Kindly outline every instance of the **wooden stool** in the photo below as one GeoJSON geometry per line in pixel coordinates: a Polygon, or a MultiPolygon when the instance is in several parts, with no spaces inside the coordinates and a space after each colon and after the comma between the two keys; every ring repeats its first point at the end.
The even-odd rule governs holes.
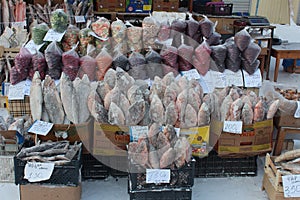
{"type": "Polygon", "coordinates": [[[277,133],[277,137],[274,147],[273,156],[277,156],[281,154],[282,149],[284,140],[287,133],[294,134],[300,134],[300,128],[294,127],[279,127],[279,129],[277,133]]]}

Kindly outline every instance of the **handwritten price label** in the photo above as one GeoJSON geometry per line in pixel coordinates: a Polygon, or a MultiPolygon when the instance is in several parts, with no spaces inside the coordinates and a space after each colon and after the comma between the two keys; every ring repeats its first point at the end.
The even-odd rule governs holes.
{"type": "Polygon", "coordinates": [[[28,79],[25,81],[25,84],[23,90],[24,95],[30,96],[30,89],[32,81],[28,79]]]}
{"type": "Polygon", "coordinates": [[[9,100],[23,100],[24,98],[24,93],[25,81],[23,81],[14,85],[11,85],[9,86],[8,97],[9,100]]]}
{"type": "Polygon", "coordinates": [[[211,79],[214,83],[214,87],[217,88],[222,88],[226,87],[226,78],[225,74],[224,74],[220,72],[210,70],[209,72],[211,77],[211,79]]]}
{"type": "Polygon", "coordinates": [[[250,75],[244,70],[243,71],[244,77],[245,87],[255,87],[257,88],[262,86],[262,79],[261,75],[260,70],[256,70],[256,72],[254,74],[250,75]]]}
{"type": "Polygon", "coordinates": [[[148,133],[148,126],[131,126],[130,129],[130,141],[138,141],[138,139],[141,135],[145,135],[145,137],[148,133]]]}
{"type": "Polygon", "coordinates": [[[170,183],[170,173],[171,175],[170,169],[146,169],[146,183],[170,183]]]}
{"type": "Polygon", "coordinates": [[[54,163],[47,163],[31,162],[27,162],[24,169],[24,178],[28,180],[30,182],[38,182],[46,180],[49,180],[53,172],[54,168],[54,163]]]}
{"type": "Polygon", "coordinates": [[[224,121],[223,131],[226,132],[238,134],[242,134],[242,130],[243,122],[241,121],[224,121]]]}
{"type": "Polygon", "coordinates": [[[189,80],[195,79],[196,80],[200,79],[200,76],[197,70],[195,69],[191,69],[193,70],[186,71],[182,71],[181,74],[186,77],[187,77],[188,81],[189,80]]]}
{"type": "Polygon", "coordinates": [[[78,23],[85,23],[86,21],[84,16],[75,16],[75,22],[78,23]]]}
{"type": "Polygon", "coordinates": [[[300,175],[284,175],[286,176],[282,176],[283,183],[284,195],[285,198],[292,197],[300,197],[300,175]]]}
{"type": "Polygon", "coordinates": [[[46,136],[49,132],[53,126],[53,123],[44,122],[44,121],[37,120],[37,122],[36,120],[30,128],[29,128],[28,132],[33,133],[40,135],[46,136]]]}
{"type": "Polygon", "coordinates": [[[35,54],[45,43],[40,44],[42,45],[37,45],[32,41],[34,40],[30,40],[25,46],[25,48],[29,50],[31,53],[31,54],[35,54]]]}
{"type": "Polygon", "coordinates": [[[49,29],[49,30],[45,36],[43,40],[46,41],[52,42],[53,41],[60,42],[62,39],[66,31],[62,33],[57,32],[52,29],[49,29]]]}
{"type": "Polygon", "coordinates": [[[244,86],[243,79],[242,71],[240,70],[236,72],[234,72],[230,70],[226,69],[224,72],[225,77],[226,81],[226,86],[230,86],[234,85],[239,87],[243,87],[244,86]]]}
{"type": "Polygon", "coordinates": [[[297,101],[297,109],[294,115],[295,118],[300,118],[300,101],[297,101]]]}

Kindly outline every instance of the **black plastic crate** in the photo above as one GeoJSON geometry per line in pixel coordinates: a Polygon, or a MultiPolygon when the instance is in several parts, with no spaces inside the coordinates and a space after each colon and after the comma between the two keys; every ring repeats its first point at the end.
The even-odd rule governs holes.
{"type": "Polygon", "coordinates": [[[210,5],[206,5],[206,14],[214,15],[219,16],[220,16],[232,15],[233,4],[208,4],[210,5]]]}
{"type": "Polygon", "coordinates": [[[82,167],[81,172],[83,180],[84,179],[104,179],[108,177],[109,175],[109,167],[102,163],[90,154],[83,154],[82,157],[82,167]]]}
{"type": "Polygon", "coordinates": [[[150,190],[134,191],[130,191],[129,194],[130,196],[130,200],[191,200],[192,198],[192,189],[190,188],[176,188],[178,189],[158,190],[150,190]]]}
{"type": "Polygon", "coordinates": [[[191,162],[187,163],[186,164],[186,165],[179,169],[171,169],[171,176],[170,183],[152,184],[146,183],[146,173],[129,173],[129,190],[134,190],[155,189],[166,189],[182,187],[191,187],[194,185],[195,167],[195,162],[194,158],[191,162]]]}
{"type": "Polygon", "coordinates": [[[195,173],[195,177],[218,177],[239,176],[256,176],[257,174],[257,156],[241,158],[225,158],[219,157],[215,151],[211,151],[208,157],[202,158],[196,158],[195,173]]]}
{"type": "Polygon", "coordinates": [[[114,177],[127,177],[128,175],[128,157],[126,156],[111,156],[109,157],[110,175],[114,177]]]}
{"type": "MultiPolygon", "coordinates": [[[[49,180],[41,181],[38,183],[43,184],[59,184],[69,186],[78,186],[79,184],[80,179],[81,157],[82,148],[79,149],[79,150],[73,159],[73,160],[63,165],[55,165],[54,168],[53,172],[49,180]]],[[[27,162],[20,159],[15,156],[14,155],[14,160],[15,180],[15,184],[18,185],[18,184],[23,185],[30,184],[30,182],[26,179],[24,179],[24,169],[27,162]]]]}

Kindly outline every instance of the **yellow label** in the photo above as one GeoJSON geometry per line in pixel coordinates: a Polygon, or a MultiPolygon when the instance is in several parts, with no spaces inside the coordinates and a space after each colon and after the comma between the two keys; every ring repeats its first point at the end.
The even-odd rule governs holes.
{"type": "Polygon", "coordinates": [[[261,145],[255,145],[252,147],[253,151],[258,151],[271,149],[271,144],[263,144],[261,145]]]}
{"type": "Polygon", "coordinates": [[[188,141],[193,145],[194,144],[202,144],[204,142],[208,143],[209,142],[209,138],[210,126],[204,126],[202,127],[197,127],[186,129],[181,129],[180,131],[180,135],[185,136],[187,136],[188,141]]]}
{"type": "Polygon", "coordinates": [[[143,10],[146,11],[151,11],[151,5],[143,5],[143,10]]]}
{"type": "Polygon", "coordinates": [[[271,120],[267,120],[259,122],[254,123],[254,128],[259,128],[268,127],[272,127],[273,125],[273,119],[269,119],[271,120]]]}
{"type": "Polygon", "coordinates": [[[218,151],[221,152],[231,152],[236,153],[240,152],[240,147],[238,146],[219,146],[218,151]]]}
{"type": "Polygon", "coordinates": [[[218,151],[221,153],[225,152],[238,153],[254,152],[259,151],[265,151],[271,149],[271,144],[264,144],[260,145],[256,145],[250,146],[252,150],[246,151],[247,150],[242,150],[242,148],[246,148],[248,146],[219,146],[218,151]]]}

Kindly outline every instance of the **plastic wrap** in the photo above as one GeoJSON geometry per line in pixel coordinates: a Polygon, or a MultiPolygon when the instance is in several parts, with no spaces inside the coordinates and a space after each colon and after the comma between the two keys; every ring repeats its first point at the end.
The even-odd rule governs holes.
{"type": "Polygon", "coordinates": [[[249,45],[251,41],[251,37],[249,33],[245,30],[247,29],[244,29],[240,31],[235,34],[234,39],[235,43],[239,49],[240,51],[244,51],[249,45]]]}
{"type": "Polygon", "coordinates": [[[50,20],[51,26],[54,31],[62,33],[67,30],[68,24],[68,17],[66,13],[65,13],[63,9],[57,9],[51,13],[50,20]]]}
{"type": "Polygon", "coordinates": [[[75,50],[74,48],[68,51],[63,53],[62,56],[63,67],[62,71],[66,73],[65,74],[69,76],[69,78],[73,81],[77,76],[80,65],[80,60],[79,56],[75,50]]]}
{"type": "Polygon", "coordinates": [[[141,79],[139,80],[144,80],[148,79],[148,77],[146,69],[145,70],[146,65],[142,65],[138,66],[132,66],[130,70],[129,69],[128,74],[136,80],[141,79]]]}
{"type": "Polygon", "coordinates": [[[129,25],[129,27],[127,29],[127,36],[128,42],[135,44],[136,43],[140,43],[142,40],[143,32],[143,28],[141,27],[134,26],[128,22],[125,23],[129,25]]]}
{"type": "Polygon", "coordinates": [[[96,76],[98,81],[99,81],[103,79],[105,74],[107,70],[111,67],[112,63],[113,60],[111,56],[108,52],[106,48],[103,48],[99,54],[98,54],[96,58],[97,64],[96,76]]]}
{"type": "Polygon", "coordinates": [[[233,60],[226,58],[225,63],[226,68],[234,72],[236,72],[241,69],[241,62],[242,62],[240,57],[239,57],[235,60],[233,60]]]}
{"type": "Polygon", "coordinates": [[[208,38],[213,34],[214,30],[214,23],[210,20],[206,17],[208,16],[204,16],[204,17],[199,23],[200,28],[201,32],[204,37],[208,38]]]}
{"type": "Polygon", "coordinates": [[[139,66],[144,65],[146,64],[146,60],[144,56],[141,54],[137,52],[132,52],[128,58],[129,63],[131,67],[139,66]]]}
{"type": "Polygon", "coordinates": [[[27,77],[27,75],[23,73],[17,72],[19,71],[15,68],[17,67],[12,67],[10,71],[10,82],[13,86],[14,85],[26,79],[27,77]]]}
{"type": "Polygon", "coordinates": [[[187,26],[187,28],[186,32],[188,36],[192,38],[198,33],[199,29],[200,26],[198,21],[197,21],[193,18],[191,13],[188,14],[189,18],[186,22],[187,26]]]}
{"type": "Polygon", "coordinates": [[[213,32],[211,36],[206,40],[207,42],[210,46],[217,45],[221,44],[221,34],[217,33],[218,32],[213,32]]]}
{"type": "Polygon", "coordinates": [[[242,52],[242,56],[248,63],[253,64],[255,62],[259,55],[261,51],[261,47],[257,44],[253,42],[251,42],[247,48],[242,52]]]}
{"type": "Polygon", "coordinates": [[[100,52],[102,48],[106,47],[104,48],[106,48],[108,52],[110,52],[112,48],[112,43],[111,38],[109,38],[105,40],[97,39],[99,38],[94,38],[95,44],[95,46],[98,52],[100,52]]]}
{"type": "Polygon", "coordinates": [[[35,44],[39,45],[43,43],[44,42],[43,40],[49,29],[48,25],[45,23],[40,23],[42,24],[38,24],[33,27],[31,32],[32,36],[32,40],[33,40],[35,44]]]}
{"type": "Polygon", "coordinates": [[[114,69],[117,69],[118,67],[124,70],[124,71],[128,71],[130,68],[129,62],[127,57],[119,50],[121,49],[117,49],[113,58],[113,60],[112,65],[114,69]]]}
{"type": "Polygon", "coordinates": [[[46,60],[44,54],[38,51],[32,56],[32,70],[30,70],[30,74],[29,75],[31,79],[33,78],[35,70],[36,71],[38,71],[40,75],[41,80],[44,80],[46,73],[47,69],[47,65],[46,60]]]}
{"type": "Polygon", "coordinates": [[[62,71],[62,54],[63,52],[55,41],[52,41],[48,46],[45,51],[45,57],[48,67],[48,73],[50,77],[56,80],[59,79],[62,71]]]}
{"type": "Polygon", "coordinates": [[[89,34],[92,30],[89,28],[83,28],[85,29],[81,29],[79,33],[79,37],[80,43],[79,49],[82,56],[87,54],[87,48],[88,44],[92,43],[93,39],[93,37],[89,34]]]}
{"type": "Polygon", "coordinates": [[[207,41],[203,41],[195,50],[195,52],[193,60],[193,64],[196,69],[197,69],[200,74],[205,75],[208,71],[210,67],[211,56],[211,50],[209,46],[206,42],[207,41]]]}
{"type": "Polygon", "coordinates": [[[87,55],[80,58],[80,64],[79,77],[82,78],[84,74],[88,74],[87,75],[90,81],[94,81],[96,76],[95,76],[97,65],[97,60],[92,57],[88,55],[87,55]]]}
{"type": "Polygon", "coordinates": [[[159,53],[158,53],[150,47],[148,52],[146,53],[145,58],[148,64],[149,63],[161,63],[162,59],[159,53]]]}
{"type": "Polygon", "coordinates": [[[181,39],[183,35],[185,35],[186,30],[187,26],[186,22],[183,20],[177,19],[179,20],[174,20],[171,25],[171,38],[173,39],[172,44],[174,46],[177,48],[182,44],[182,39],[181,39]]]}
{"type": "Polygon", "coordinates": [[[234,72],[237,72],[241,67],[241,53],[239,49],[236,45],[232,36],[231,38],[227,39],[225,43],[224,44],[227,48],[227,56],[225,62],[226,68],[234,72]]]}
{"type": "Polygon", "coordinates": [[[117,19],[117,20],[111,23],[111,27],[112,37],[114,41],[114,42],[119,43],[123,41],[124,39],[125,41],[127,27],[126,26],[121,20],[117,19]]]}
{"type": "Polygon", "coordinates": [[[168,39],[169,39],[171,31],[171,27],[169,23],[165,21],[161,23],[160,28],[158,35],[158,40],[160,41],[164,41],[168,39]]]}
{"type": "Polygon", "coordinates": [[[104,17],[100,17],[97,21],[93,22],[91,25],[92,30],[100,37],[104,39],[108,38],[110,33],[110,24],[109,20],[104,17]]]}
{"type": "Polygon", "coordinates": [[[178,52],[177,48],[169,45],[165,45],[162,49],[160,53],[163,63],[171,67],[176,69],[177,71],[178,69],[178,62],[177,64],[178,56],[178,52]]]}
{"type": "Polygon", "coordinates": [[[24,73],[24,75],[28,76],[29,71],[32,59],[32,55],[29,50],[23,47],[22,47],[19,52],[16,56],[14,60],[14,65],[16,69],[19,73],[24,73]]]}
{"type": "Polygon", "coordinates": [[[113,48],[114,46],[114,51],[118,51],[117,50],[121,52],[122,54],[126,55],[130,52],[130,48],[129,50],[127,42],[126,40],[123,41],[119,43],[115,43],[113,40],[112,43],[113,48]]]}
{"type": "Polygon", "coordinates": [[[148,48],[150,46],[153,48],[155,48],[155,42],[157,38],[158,33],[160,29],[160,25],[158,21],[156,21],[156,19],[150,15],[149,17],[145,17],[143,20],[142,24],[143,32],[143,42],[144,48],[148,48]]]}
{"type": "Polygon", "coordinates": [[[211,56],[212,58],[215,62],[219,72],[224,72],[225,68],[225,61],[227,53],[227,49],[225,45],[216,45],[218,46],[213,46],[209,47],[211,48],[211,56]]]}
{"type": "Polygon", "coordinates": [[[64,51],[68,51],[72,49],[75,45],[76,46],[79,40],[79,35],[80,29],[75,26],[70,24],[67,29],[62,40],[62,46],[64,51]]]}
{"type": "Polygon", "coordinates": [[[163,66],[164,66],[163,64],[155,63],[147,63],[149,64],[145,65],[145,70],[146,68],[148,78],[151,78],[149,79],[154,80],[154,77],[157,76],[161,78],[163,78],[164,74],[165,74],[164,71],[163,66]]]}
{"type": "Polygon", "coordinates": [[[178,56],[179,70],[182,71],[187,71],[191,69],[192,69],[192,59],[194,52],[194,48],[190,46],[184,45],[186,44],[181,44],[178,48],[178,56]]]}
{"type": "Polygon", "coordinates": [[[242,59],[242,66],[245,71],[250,75],[254,74],[255,71],[259,68],[260,62],[261,61],[257,60],[252,64],[251,64],[246,60],[242,59]]]}

